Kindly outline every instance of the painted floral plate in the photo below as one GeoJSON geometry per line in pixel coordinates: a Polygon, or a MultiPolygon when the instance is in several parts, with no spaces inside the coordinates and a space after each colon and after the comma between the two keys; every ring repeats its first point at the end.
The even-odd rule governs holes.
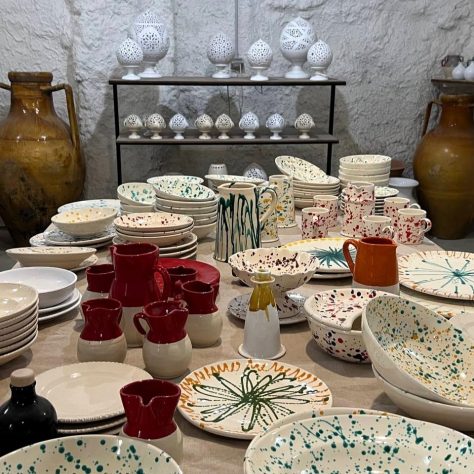
{"type": "Polygon", "coordinates": [[[449,251],[430,251],[410,254],[405,256],[399,257],[399,263],[400,283],[416,291],[436,296],[447,298],[465,300],[474,300],[474,253],[449,251]]]}
{"type": "Polygon", "coordinates": [[[279,419],[302,410],[315,409],[332,406],[332,395],[326,384],[316,376],[300,368],[275,361],[237,359],[222,361],[197,369],[185,378],[180,384],[182,391],[178,409],[183,417],[199,428],[221,436],[243,439],[251,439],[279,419]]]}
{"type": "Polygon", "coordinates": [[[244,468],[245,474],[267,473],[278,474],[297,473],[317,473],[324,474],[347,473],[422,473],[420,472],[471,474],[474,460],[474,451],[471,438],[453,430],[434,424],[403,417],[379,415],[354,414],[328,416],[297,421],[269,430],[254,443],[250,445],[245,455],[244,468]]]}
{"type": "Polygon", "coordinates": [[[294,179],[307,182],[310,182],[319,178],[323,178],[327,177],[326,173],[318,167],[310,162],[297,157],[289,156],[279,156],[275,159],[275,163],[278,169],[284,174],[295,177],[294,179]]]}
{"type": "MultiPolygon", "coordinates": [[[[282,246],[294,251],[304,251],[318,258],[319,264],[318,273],[350,273],[348,265],[344,257],[342,248],[343,244],[346,239],[342,238],[321,238],[317,239],[310,239],[291,242],[282,246]]],[[[351,254],[354,259],[355,256],[355,250],[351,250],[351,254]]]]}

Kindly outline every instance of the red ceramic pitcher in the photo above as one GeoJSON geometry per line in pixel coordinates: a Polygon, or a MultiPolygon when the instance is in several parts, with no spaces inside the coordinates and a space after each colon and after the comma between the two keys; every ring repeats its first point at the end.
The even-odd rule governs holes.
{"type": "Polygon", "coordinates": [[[198,280],[193,280],[180,285],[182,293],[182,297],[187,304],[189,314],[207,314],[216,312],[218,309],[215,303],[217,296],[218,287],[198,280]]]}
{"type": "Polygon", "coordinates": [[[122,314],[122,304],[117,300],[109,298],[101,298],[87,301],[81,304],[85,323],[80,335],[82,339],[90,341],[100,341],[114,339],[121,336],[123,334],[119,324],[122,314]]]}
{"type": "Polygon", "coordinates": [[[187,267],[181,265],[179,266],[167,268],[168,273],[170,278],[173,292],[175,296],[181,296],[181,284],[191,281],[195,280],[197,275],[197,270],[193,268],[187,267]]]}

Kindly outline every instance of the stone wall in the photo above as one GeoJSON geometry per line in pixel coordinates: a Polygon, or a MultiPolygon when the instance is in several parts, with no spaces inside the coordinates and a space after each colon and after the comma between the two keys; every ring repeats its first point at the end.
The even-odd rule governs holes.
{"type": "MultiPolygon", "coordinates": [[[[337,157],[355,153],[382,153],[406,161],[410,173],[410,161],[419,136],[425,104],[434,95],[429,79],[439,73],[439,61],[445,54],[461,52],[466,56],[474,56],[474,5],[471,0],[400,0],[393,2],[382,0],[359,0],[355,2],[340,0],[241,0],[239,37],[241,56],[259,36],[270,44],[275,52],[270,74],[281,75],[288,66],[278,49],[280,31],[286,22],[299,15],[312,23],[319,37],[328,42],[335,55],[330,75],[345,79],[348,85],[337,90],[335,132],[342,142],[334,148],[333,174],[337,173],[337,157]]],[[[146,8],[152,8],[163,17],[171,36],[171,51],[160,66],[165,74],[203,75],[212,70],[204,53],[211,34],[223,31],[233,36],[234,2],[229,0],[37,0],[33,2],[2,0],[2,27],[0,31],[1,80],[5,81],[8,70],[52,70],[57,82],[67,81],[74,87],[88,172],[85,194],[90,197],[115,195],[115,159],[112,93],[107,81],[110,75],[121,72],[115,58],[115,51],[134,17],[146,8]]],[[[321,126],[327,123],[328,90],[316,88],[229,88],[228,95],[225,88],[165,88],[131,87],[121,89],[121,115],[160,112],[167,118],[179,111],[193,121],[198,114],[205,112],[214,116],[229,111],[237,123],[240,111],[255,111],[263,122],[270,113],[280,112],[291,122],[301,112],[310,112],[321,126]]],[[[205,174],[210,162],[226,161],[231,172],[240,173],[249,162],[258,161],[270,172],[276,172],[272,159],[279,154],[293,154],[310,159],[324,166],[325,147],[315,145],[222,147],[129,147],[123,149],[124,180],[137,180],[166,171],[205,174]]],[[[0,115],[8,111],[9,95],[4,91],[0,97],[0,115]]],[[[55,99],[60,113],[64,116],[64,99],[59,93],[55,99]]]]}

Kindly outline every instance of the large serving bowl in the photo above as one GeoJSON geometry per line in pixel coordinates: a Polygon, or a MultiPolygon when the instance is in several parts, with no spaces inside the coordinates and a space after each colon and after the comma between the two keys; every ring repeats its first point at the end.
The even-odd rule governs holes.
{"type": "Polygon", "coordinates": [[[302,473],[352,473],[373,472],[410,473],[419,472],[471,474],[474,460],[474,454],[471,438],[453,430],[433,424],[407,418],[376,415],[335,415],[297,421],[269,430],[248,447],[244,461],[244,473],[251,474],[269,472],[273,474],[302,473]]]}
{"type": "Polygon", "coordinates": [[[363,311],[362,320],[362,334],[369,356],[378,373],[389,382],[403,390],[421,397],[449,404],[474,406],[474,342],[468,335],[434,312],[419,304],[396,296],[381,296],[370,302],[363,311]]]}
{"type": "Polygon", "coordinates": [[[387,395],[393,402],[397,406],[408,415],[414,418],[435,423],[462,431],[474,432],[474,408],[468,407],[456,406],[437,402],[420,397],[407,392],[397,387],[389,382],[380,375],[373,366],[374,374],[387,395]]]}
{"type": "Polygon", "coordinates": [[[291,298],[286,292],[293,290],[303,285],[309,281],[318,267],[318,260],[307,253],[303,252],[296,252],[283,248],[260,248],[258,249],[252,249],[236,253],[230,257],[228,262],[232,268],[234,275],[240,279],[249,286],[253,286],[251,279],[258,269],[262,268],[270,270],[272,276],[275,280],[272,287],[280,318],[284,318],[294,316],[300,311],[300,307],[291,298]]]}
{"type": "Polygon", "coordinates": [[[57,214],[51,218],[52,223],[62,231],[75,237],[80,237],[93,236],[102,233],[113,221],[117,214],[117,210],[113,208],[84,208],[80,209],[72,210],[57,214]]]}
{"type": "Polygon", "coordinates": [[[124,437],[105,435],[85,435],[81,436],[71,436],[40,442],[15,451],[1,458],[2,472],[11,474],[38,473],[56,473],[67,474],[88,473],[120,474],[124,473],[161,474],[178,474],[182,472],[177,464],[167,453],[156,447],[138,440],[124,437]]]}

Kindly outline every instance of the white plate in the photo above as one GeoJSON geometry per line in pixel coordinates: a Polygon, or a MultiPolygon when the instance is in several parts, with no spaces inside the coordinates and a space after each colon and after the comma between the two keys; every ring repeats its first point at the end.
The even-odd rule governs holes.
{"type": "Polygon", "coordinates": [[[27,330],[25,326],[25,329],[22,335],[16,336],[10,340],[0,342],[0,356],[5,355],[16,350],[17,349],[25,345],[34,335],[38,330],[38,325],[35,320],[35,324],[29,325],[27,330]]]}
{"type": "Polygon", "coordinates": [[[120,209],[120,201],[117,199],[96,199],[92,200],[87,200],[74,202],[66,204],[58,208],[58,213],[67,212],[65,211],[80,209],[90,207],[96,207],[100,208],[104,207],[115,208],[118,212],[120,209]]]}
{"type": "Polygon", "coordinates": [[[184,378],[180,383],[181,393],[178,409],[183,417],[200,429],[222,436],[241,439],[250,439],[263,431],[272,423],[285,416],[300,411],[333,405],[331,391],[322,380],[301,368],[275,361],[237,359],[217,362],[196,370],[184,378]]]}
{"type": "Polygon", "coordinates": [[[15,359],[21,355],[25,352],[33,345],[36,340],[38,333],[39,332],[35,332],[33,337],[26,342],[26,344],[20,347],[12,352],[0,356],[0,365],[2,365],[7,363],[15,359]]]}
{"type": "Polygon", "coordinates": [[[147,183],[152,184],[158,184],[163,182],[167,182],[177,180],[187,183],[202,184],[204,181],[204,179],[200,177],[188,175],[162,175],[164,176],[153,177],[147,178],[147,183]]]}
{"type": "Polygon", "coordinates": [[[114,236],[115,232],[113,225],[109,227],[103,232],[95,236],[82,238],[74,237],[59,230],[52,224],[51,228],[43,233],[44,239],[48,245],[69,246],[90,246],[105,242],[109,240],[114,236]]]}
{"type": "Polygon", "coordinates": [[[38,293],[36,289],[29,286],[17,283],[0,283],[0,322],[4,322],[19,315],[27,313],[38,301],[38,293]]]}
{"type": "Polygon", "coordinates": [[[39,322],[40,324],[46,321],[50,321],[50,320],[58,318],[67,314],[76,309],[80,306],[81,302],[81,298],[79,298],[75,303],[70,306],[60,310],[39,316],[39,322]]]}
{"type": "Polygon", "coordinates": [[[115,227],[121,231],[135,232],[143,234],[146,234],[150,232],[161,232],[178,230],[190,226],[193,222],[192,217],[180,214],[176,214],[163,212],[158,213],[155,212],[151,213],[135,213],[131,215],[118,217],[114,221],[115,227]]]}
{"type": "Polygon", "coordinates": [[[58,304],[51,307],[48,307],[39,309],[39,314],[40,316],[45,315],[52,312],[55,312],[61,309],[71,306],[77,302],[77,300],[81,298],[81,292],[76,288],[68,298],[64,301],[58,304]]]}
{"type": "Polygon", "coordinates": [[[36,375],[36,393],[48,399],[56,409],[58,422],[63,423],[78,423],[98,421],[113,417],[122,415],[124,411],[119,394],[119,389],[130,382],[153,378],[146,371],[129,365],[111,362],[85,362],[55,368],[36,375]]]}
{"type": "Polygon", "coordinates": [[[212,181],[213,185],[217,187],[223,184],[230,183],[249,183],[253,184],[258,185],[264,182],[264,179],[248,177],[236,175],[216,174],[209,174],[205,175],[205,179],[212,181]]]}
{"type": "Polygon", "coordinates": [[[323,273],[315,272],[312,277],[312,279],[319,280],[326,280],[339,279],[352,277],[352,275],[349,271],[349,273],[323,273]]]}
{"type": "Polygon", "coordinates": [[[61,268],[70,269],[77,266],[86,259],[96,253],[96,249],[84,247],[74,247],[43,246],[39,247],[28,247],[8,249],[6,252],[9,256],[17,261],[23,266],[53,266],[61,268]]]}
{"type": "Polygon", "coordinates": [[[86,269],[91,266],[96,264],[97,263],[99,259],[97,255],[92,255],[92,256],[86,259],[82,262],[81,262],[79,266],[70,269],[71,271],[76,272],[86,269]]]}
{"type": "MultiPolygon", "coordinates": [[[[32,247],[38,247],[49,246],[50,244],[46,241],[44,233],[40,233],[30,238],[29,242],[32,247]]],[[[97,248],[103,247],[107,245],[112,241],[112,237],[111,236],[108,240],[97,242],[99,243],[92,244],[88,244],[88,247],[97,248]]],[[[76,247],[73,245],[71,245],[71,247],[76,247]]]]}
{"type": "Polygon", "coordinates": [[[113,240],[114,243],[139,242],[151,243],[156,244],[160,246],[172,245],[182,240],[191,234],[194,230],[192,227],[184,233],[172,234],[154,237],[131,236],[117,231],[117,236],[113,240]]]}
{"type": "Polygon", "coordinates": [[[188,258],[194,256],[197,252],[197,243],[196,245],[186,249],[177,251],[176,252],[162,253],[160,247],[160,254],[162,257],[169,258],[188,258]]]}
{"type": "Polygon", "coordinates": [[[74,424],[58,424],[58,432],[62,435],[84,434],[101,432],[101,431],[114,429],[118,432],[127,420],[126,416],[117,418],[115,416],[114,418],[108,419],[103,422],[86,423],[74,424]]]}
{"type": "Polygon", "coordinates": [[[20,329],[30,322],[31,320],[35,318],[38,311],[38,305],[33,306],[27,313],[17,316],[1,324],[0,325],[0,331],[3,335],[20,329]]]}
{"type": "Polygon", "coordinates": [[[173,245],[167,246],[161,246],[159,250],[160,254],[165,253],[174,252],[176,251],[188,249],[197,245],[197,236],[192,233],[185,238],[173,245]]]}
{"type": "Polygon", "coordinates": [[[0,329],[0,342],[10,341],[10,343],[16,342],[22,338],[18,336],[22,336],[30,329],[37,324],[37,307],[31,314],[28,318],[24,319],[19,325],[15,325],[11,328],[0,329]]]}

